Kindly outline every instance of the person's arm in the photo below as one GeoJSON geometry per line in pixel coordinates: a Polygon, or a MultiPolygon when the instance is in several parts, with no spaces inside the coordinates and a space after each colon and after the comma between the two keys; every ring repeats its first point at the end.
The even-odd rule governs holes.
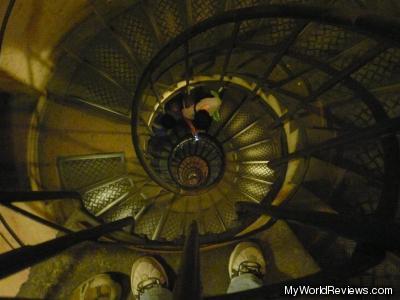
{"type": "Polygon", "coordinates": [[[219,92],[213,91],[212,89],[211,93],[213,97],[214,97],[216,102],[218,106],[219,107],[222,103],[222,99],[220,97],[219,92]]]}
{"type": "Polygon", "coordinates": [[[195,136],[197,132],[197,131],[192,122],[190,119],[184,118],[185,121],[189,127],[193,136],[195,136]]]}
{"type": "Polygon", "coordinates": [[[213,97],[208,99],[209,105],[209,110],[210,114],[215,121],[220,121],[221,119],[219,111],[222,103],[222,99],[220,97],[219,92],[211,91],[211,93],[213,97]]]}
{"type": "Polygon", "coordinates": [[[194,105],[190,105],[192,106],[186,108],[182,108],[181,112],[183,117],[183,118],[188,119],[190,120],[194,118],[194,105]]]}

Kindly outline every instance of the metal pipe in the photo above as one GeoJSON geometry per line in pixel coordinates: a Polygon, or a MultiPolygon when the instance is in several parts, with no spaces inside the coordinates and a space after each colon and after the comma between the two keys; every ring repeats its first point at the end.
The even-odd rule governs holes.
{"type": "Polygon", "coordinates": [[[81,200],[81,194],[75,191],[11,191],[13,192],[5,191],[0,191],[0,204],[9,204],[15,202],[22,202],[39,201],[48,200],[69,199],[77,199],[81,200]]]}
{"type": "Polygon", "coordinates": [[[15,232],[10,226],[2,215],[0,213],[0,221],[9,233],[13,238],[19,245],[20,246],[24,246],[24,244],[23,242],[18,236],[15,232]]]}
{"type": "Polygon", "coordinates": [[[0,31],[0,51],[1,51],[4,38],[6,29],[8,24],[9,19],[12,13],[16,0],[10,0],[8,4],[5,12],[3,16],[3,20],[1,24],[0,31]]]}
{"type": "Polygon", "coordinates": [[[317,152],[324,151],[351,144],[358,143],[368,140],[378,138],[384,135],[388,134],[392,134],[396,132],[400,129],[400,116],[395,118],[389,119],[365,128],[360,129],[344,134],[343,135],[309,147],[290,153],[283,157],[271,160],[269,164],[270,167],[275,167],[294,159],[302,158],[317,152]]]}
{"type": "Polygon", "coordinates": [[[25,246],[5,253],[0,255],[0,279],[1,279],[54,256],[62,251],[87,240],[94,240],[108,233],[110,233],[129,225],[133,226],[134,220],[130,217],[84,230],[63,236],[32,246],[25,246]]]}
{"type": "Polygon", "coordinates": [[[201,298],[200,266],[199,252],[199,248],[198,231],[197,223],[194,221],[189,228],[189,233],[186,237],[184,248],[182,255],[180,270],[178,274],[178,278],[173,291],[173,300],[185,300],[189,299],[194,300],[200,300],[201,298]]]}
{"type": "Polygon", "coordinates": [[[222,69],[220,76],[220,81],[222,85],[228,66],[230,62],[233,51],[235,47],[236,42],[239,31],[240,30],[241,22],[237,22],[236,24],[235,22],[229,45],[230,43],[230,46],[224,59],[224,61],[222,69]]]}
{"type": "Polygon", "coordinates": [[[286,209],[276,206],[272,206],[265,208],[259,205],[248,202],[238,202],[239,211],[255,214],[265,214],[273,217],[273,218],[299,222],[304,224],[313,226],[320,229],[337,233],[337,234],[354,240],[358,242],[364,242],[372,244],[378,249],[389,250],[400,250],[400,237],[398,234],[400,231],[400,224],[395,223],[388,221],[383,222],[378,219],[369,217],[353,216],[314,211],[306,211],[290,209],[286,209]]]}
{"type": "Polygon", "coordinates": [[[6,207],[14,211],[19,214],[24,216],[37,222],[46,226],[60,231],[69,234],[67,233],[72,233],[73,231],[56,223],[52,222],[48,220],[38,216],[18,207],[11,204],[2,204],[6,207]]]}

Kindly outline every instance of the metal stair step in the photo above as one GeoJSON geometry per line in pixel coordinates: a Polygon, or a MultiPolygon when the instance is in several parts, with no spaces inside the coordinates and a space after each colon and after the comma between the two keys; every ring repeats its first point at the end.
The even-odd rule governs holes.
{"type": "Polygon", "coordinates": [[[89,212],[96,216],[100,216],[113,207],[116,206],[126,198],[135,188],[135,186],[132,178],[127,175],[123,175],[125,176],[120,176],[101,182],[89,187],[86,187],[80,191],[82,195],[82,200],[85,207],[89,212]]]}
{"type": "Polygon", "coordinates": [[[60,157],[57,160],[57,166],[63,188],[72,190],[76,189],[80,189],[86,186],[92,185],[97,182],[120,175],[126,172],[125,158],[124,153],[107,153],[105,154],[95,154],[74,156],[60,157]]]}

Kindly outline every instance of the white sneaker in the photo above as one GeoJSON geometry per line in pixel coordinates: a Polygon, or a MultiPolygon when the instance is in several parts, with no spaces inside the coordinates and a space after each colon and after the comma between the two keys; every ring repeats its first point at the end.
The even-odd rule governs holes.
{"type": "Polygon", "coordinates": [[[253,242],[240,242],[235,248],[232,253],[230,257],[229,264],[229,275],[231,279],[234,277],[247,273],[251,273],[262,279],[266,272],[266,262],[261,249],[259,245],[253,242]]]}
{"type": "Polygon", "coordinates": [[[69,299],[72,300],[120,300],[122,291],[120,284],[116,282],[107,274],[98,274],[83,283],[74,291],[72,295],[69,299]]]}
{"type": "Polygon", "coordinates": [[[169,284],[167,275],[164,268],[155,258],[149,256],[145,256],[140,258],[133,264],[131,274],[131,287],[132,291],[136,298],[143,294],[145,290],[153,287],[158,285],[159,286],[168,287],[169,284]]]}

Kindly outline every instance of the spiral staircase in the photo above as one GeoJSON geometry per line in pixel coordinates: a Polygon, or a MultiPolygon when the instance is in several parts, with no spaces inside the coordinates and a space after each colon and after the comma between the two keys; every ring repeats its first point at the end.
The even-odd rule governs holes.
{"type": "Polygon", "coordinates": [[[237,241],[249,238],[260,239],[271,262],[268,292],[257,296],[261,299],[275,296],[281,292],[274,284],[343,268],[330,274],[330,279],[340,277],[345,285],[380,286],[400,286],[399,249],[383,255],[381,249],[334,231],[318,228],[317,224],[286,215],[243,213],[237,209],[236,203],[243,202],[263,208],[284,208],[301,214],[311,212],[353,217],[356,228],[357,218],[374,218],[388,224],[399,222],[398,190],[400,158],[398,132],[400,113],[399,78],[400,54],[397,21],[375,17],[366,12],[371,5],[368,1],[328,1],[324,3],[305,1],[272,1],[255,0],[194,1],[153,0],[124,2],[109,7],[91,2],[92,14],[67,35],[55,50],[57,63],[47,88],[47,95],[38,101],[39,121],[34,129],[37,138],[32,144],[35,159],[30,166],[32,189],[42,191],[66,190],[64,200],[46,202],[64,234],[132,217],[135,224],[102,237],[102,243],[89,243],[65,252],[69,260],[63,265],[54,257],[33,267],[28,280],[20,290],[20,297],[49,297],[60,300],[95,270],[128,272],[128,266],[115,267],[143,253],[159,254],[175,268],[191,224],[196,221],[203,266],[202,273],[203,295],[225,294],[228,274],[218,264],[225,266],[228,253],[237,241]],[[195,139],[185,126],[179,126],[162,138],[156,134],[154,128],[157,117],[164,113],[166,104],[179,94],[185,99],[190,90],[200,86],[211,91],[220,91],[222,102],[219,121],[213,121],[209,130],[195,139]],[[60,266],[65,269],[72,268],[68,280],[60,275],[42,280],[47,271],[60,266]],[[96,264],[90,271],[71,267],[80,260],[83,265],[96,264]],[[81,201],[70,200],[71,192],[78,192],[81,201]],[[108,259],[114,263],[99,262],[108,259]]]}

